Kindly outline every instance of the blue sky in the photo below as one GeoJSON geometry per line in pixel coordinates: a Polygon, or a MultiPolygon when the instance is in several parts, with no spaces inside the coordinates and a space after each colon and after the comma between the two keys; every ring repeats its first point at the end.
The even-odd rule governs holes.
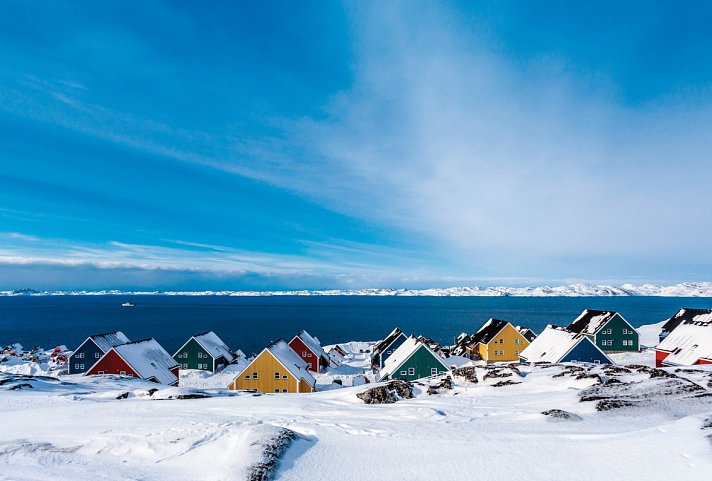
{"type": "Polygon", "coordinates": [[[712,8],[701,2],[682,5],[672,2],[382,2],[258,2],[259,6],[223,2],[10,2],[4,3],[0,31],[0,288],[78,288],[249,289],[558,284],[572,282],[672,282],[709,279],[711,267],[712,145],[712,8]]]}

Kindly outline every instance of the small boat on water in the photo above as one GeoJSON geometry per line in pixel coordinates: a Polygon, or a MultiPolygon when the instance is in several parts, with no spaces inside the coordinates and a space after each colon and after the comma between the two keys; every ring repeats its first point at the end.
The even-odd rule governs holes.
{"type": "Polygon", "coordinates": [[[135,307],[135,304],[130,302],[125,302],[120,305],[123,307],[135,307]]]}

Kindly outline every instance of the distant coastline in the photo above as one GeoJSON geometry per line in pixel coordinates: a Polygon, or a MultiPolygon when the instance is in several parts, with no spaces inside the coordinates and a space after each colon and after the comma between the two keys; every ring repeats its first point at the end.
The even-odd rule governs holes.
{"type": "Polygon", "coordinates": [[[253,291],[216,290],[198,291],[135,291],[113,290],[42,290],[24,289],[0,291],[0,296],[74,296],[78,295],[141,296],[163,295],[168,296],[243,296],[247,297],[272,296],[420,296],[443,297],[497,297],[501,296],[522,297],[599,297],[622,296],[677,297],[712,297],[712,282],[688,282],[665,286],[646,284],[641,285],[625,284],[620,286],[583,284],[574,284],[552,287],[548,286],[526,287],[507,287],[503,286],[493,287],[460,287],[417,289],[376,288],[358,289],[298,290],[253,291]]]}

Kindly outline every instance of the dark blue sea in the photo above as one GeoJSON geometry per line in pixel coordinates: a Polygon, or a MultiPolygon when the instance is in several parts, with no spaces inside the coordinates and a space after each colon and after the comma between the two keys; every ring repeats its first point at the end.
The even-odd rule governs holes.
{"type": "Polygon", "coordinates": [[[19,341],[25,347],[39,345],[48,348],[61,344],[74,348],[90,334],[121,330],[133,340],[154,336],[172,354],[193,334],[213,329],[233,349],[239,348],[248,354],[257,352],[271,341],[280,338],[289,339],[301,329],[306,329],[326,344],[354,340],[376,340],[382,338],[397,325],[409,334],[422,334],[447,344],[461,331],[474,332],[490,317],[501,318],[540,332],[547,324],[567,325],[585,308],[617,310],[635,326],[658,322],[671,316],[681,307],[712,307],[712,298],[609,297],[562,298],[494,297],[365,297],[339,296],[329,297],[129,296],[19,296],[15,297],[0,297],[0,346],[19,341]],[[136,304],[133,308],[120,307],[127,300],[136,304]]]}

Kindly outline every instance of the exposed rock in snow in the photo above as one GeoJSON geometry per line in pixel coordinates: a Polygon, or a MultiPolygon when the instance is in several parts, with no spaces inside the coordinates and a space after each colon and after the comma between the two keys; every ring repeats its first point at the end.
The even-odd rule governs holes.
{"type": "Polygon", "coordinates": [[[554,419],[570,421],[582,421],[583,418],[580,416],[563,410],[557,409],[550,409],[542,412],[543,415],[548,416],[554,419]]]}
{"type": "Polygon", "coordinates": [[[401,399],[409,399],[413,398],[413,385],[409,382],[401,380],[393,380],[384,385],[371,388],[356,394],[359,399],[363,400],[365,404],[391,404],[396,402],[401,399]]]}

